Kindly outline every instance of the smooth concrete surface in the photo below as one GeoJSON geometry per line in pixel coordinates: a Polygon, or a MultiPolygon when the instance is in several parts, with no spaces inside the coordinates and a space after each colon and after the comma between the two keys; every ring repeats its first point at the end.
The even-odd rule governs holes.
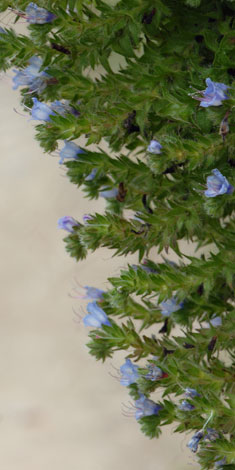
{"type": "MultiPolygon", "coordinates": [[[[12,90],[11,71],[0,80],[0,145],[1,163],[0,182],[1,239],[0,246],[1,268],[0,367],[1,382],[0,393],[0,470],[192,470],[197,468],[196,459],[186,447],[188,436],[174,434],[169,426],[159,440],[148,440],[141,432],[135,418],[126,418],[122,412],[123,403],[128,405],[129,397],[126,389],[120,385],[113,368],[121,365],[123,356],[119,355],[103,365],[90,356],[85,345],[88,331],[80,320],[80,316],[85,314],[86,301],[77,298],[71,298],[69,294],[76,295],[73,289],[76,283],[107,289],[107,277],[115,275],[128,262],[124,257],[113,258],[110,250],[100,249],[78,264],[65,253],[63,240],[65,233],[57,229],[57,219],[64,215],[71,215],[80,221],[83,214],[104,210],[104,200],[90,201],[84,198],[81,191],[69,182],[56,157],[45,154],[34,139],[34,122],[16,113],[13,108],[24,114],[19,102],[19,93],[12,90]]],[[[137,262],[137,256],[128,257],[129,262],[137,262]]]]}

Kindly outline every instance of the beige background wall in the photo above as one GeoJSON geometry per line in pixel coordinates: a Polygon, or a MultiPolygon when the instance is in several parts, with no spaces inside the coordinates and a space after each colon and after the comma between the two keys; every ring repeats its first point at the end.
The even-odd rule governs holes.
{"type": "MultiPolygon", "coordinates": [[[[171,470],[189,470],[197,468],[196,460],[185,446],[189,437],[174,435],[169,427],[160,439],[150,441],[142,435],[134,418],[127,418],[122,415],[122,403],[128,404],[129,397],[125,388],[109,374],[113,372],[112,365],[119,367],[121,358],[114,359],[106,364],[97,363],[86,350],[87,331],[73,312],[84,313],[86,302],[70,298],[75,278],[81,284],[107,288],[107,277],[116,274],[127,261],[123,258],[111,258],[111,252],[103,249],[89,256],[85,261],[77,263],[65,253],[63,240],[65,233],[57,229],[57,219],[64,215],[71,215],[79,220],[84,213],[104,210],[104,200],[96,202],[84,199],[81,192],[70,184],[58,162],[58,158],[43,154],[42,150],[34,139],[34,123],[14,112],[14,108],[24,114],[19,104],[19,93],[12,90],[11,71],[0,79],[0,150],[1,158],[0,185],[1,237],[0,246],[1,272],[0,361],[1,386],[0,391],[0,468],[6,470],[171,470]]],[[[136,256],[131,256],[132,262],[136,262],[136,256]]]]}

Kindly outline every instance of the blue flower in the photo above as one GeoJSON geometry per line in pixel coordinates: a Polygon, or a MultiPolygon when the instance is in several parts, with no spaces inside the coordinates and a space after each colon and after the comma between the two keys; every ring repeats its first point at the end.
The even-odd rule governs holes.
{"type": "Polygon", "coordinates": [[[220,438],[219,434],[215,429],[211,428],[207,428],[206,430],[207,434],[205,435],[204,440],[214,441],[220,438]]]}
{"type": "Polygon", "coordinates": [[[62,116],[66,116],[67,113],[73,114],[77,116],[79,114],[73,107],[69,105],[69,101],[68,100],[64,100],[64,102],[58,101],[60,100],[56,100],[50,104],[51,108],[51,109],[58,114],[62,116]]]}
{"type": "Polygon", "coordinates": [[[194,409],[195,407],[195,406],[191,404],[191,403],[186,400],[183,400],[179,406],[179,409],[182,411],[190,411],[194,409]]]}
{"type": "Polygon", "coordinates": [[[50,121],[50,116],[55,114],[51,109],[49,106],[44,103],[40,102],[37,98],[33,97],[32,99],[34,104],[31,110],[31,115],[33,120],[39,120],[46,121],[50,121]]]}
{"type": "Polygon", "coordinates": [[[97,288],[88,286],[84,286],[84,287],[86,290],[86,295],[82,297],[85,299],[91,299],[98,300],[102,299],[104,292],[104,291],[97,288]]]}
{"type": "Polygon", "coordinates": [[[139,378],[138,369],[139,369],[138,366],[134,365],[130,359],[126,359],[125,363],[120,367],[120,371],[122,375],[122,376],[120,380],[120,384],[124,386],[127,386],[131,384],[137,382],[135,381],[139,378]]]}
{"type": "Polygon", "coordinates": [[[87,315],[83,318],[83,322],[85,326],[89,326],[99,328],[104,324],[105,325],[111,326],[111,325],[105,312],[99,307],[95,301],[93,302],[88,303],[87,307],[88,315],[87,315]]]}
{"type": "Polygon", "coordinates": [[[191,388],[185,388],[185,397],[192,398],[194,398],[198,396],[199,397],[200,395],[195,389],[191,388]]]}
{"type": "Polygon", "coordinates": [[[222,83],[213,82],[210,78],[207,78],[206,81],[207,86],[206,90],[202,91],[202,92],[204,96],[203,98],[197,98],[200,102],[201,100],[200,106],[204,107],[215,106],[219,106],[221,105],[223,100],[229,99],[228,95],[225,93],[229,87],[222,83]]]}
{"type": "Polygon", "coordinates": [[[118,189],[116,188],[112,188],[114,189],[101,191],[99,193],[100,196],[108,199],[111,198],[115,198],[118,194],[118,189]]]}
{"type": "Polygon", "coordinates": [[[84,214],[83,217],[83,221],[86,226],[88,222],[90,219],[91,221],[93,217],[92,216],[88,214],[84,214]]]}
{"type": "Polygon", "coordinates": [[[147,367],[149,371],[145,377],[145,379],[152,381],[155,381],[167,375],[158,367],[154,364],[149,364],[147,367]]]}
{"type": "Polygon", "coordinates": [[[85,179],[85,181],[92,181],[95,177],[97,173],[98,169],[97,171],[97,168],[93,168],[91,172],[89,174],[85,179]]]}
{"type": "Polygon", "coordinates": [[[70,233],[74,233],[74,227],[78,227],[81,226],[73,217],[67,216],[63,216],[65,217],[61,217],[58,221],[58,228],[63,229],[69,232],[70,233]]]}
{"type": "Polygon", "coordinates": [[[149,146],[147,147],[147,151],[154,154],[160,154],[161,152],[162,145],[156,140],[151,140],[149,146]]]}
{"type": "Polygon", "coordinates": [[[53,21],[56,17],[57,16],[50,12],[45,9],[40,7],[36,4],[32,2],[30,3],[29,3],[25,11],[27,20],[30,24],[42,24],[47,23],[53,21]]]}
{"type": "Polygon", "coordinates": [[[141,394],[139,399],[135,401],[135,405],[136,411],[135,415],[136,419],[137,420],[146,416],[154,415],[158,415],[160,409],[161,411],[162,407],[146,397],[142,394],[141,394]]]}
{"type": "Polygon", "coordinates": [[[139,270],[137,269],[139,268],[148,273],[148,274],[153,273],[158,273],[158,271],[143,264],[138,265],[132,264],[131,266],[134,270],[135,271],[139,270]]]}
{"type": "Polygon", "coordinates": [[[230,194],[234,191],[234,187],[230,184],[229,183],[227,179],[222,175],[218,169],[214,169],[212,170],[213,176],[208,176],[207,179],[207,188],[208,188],[205,192],[205,196],[208,197],[215,197],[219,195],[226,194],[230,194]]]}
{"type": "Polygon", "coordinates": [[[222,468],[222,466],[226,464],[226,457],[222,458],[224,459],[221,459],[215,463],[215,468],[218,470],[221,468],[222,468]]]}
{"type": "Polygon", "coordinates": [[[84,152],[78,145],[71,141],[67,141],[65,140],[64,142],[65,144],[63,148],[60,152],[60,157],[59,164],[61,164],[63,163],[65,159],[76,159],[78,158],[78,154],[84,153],[84,152]]]}
{"type": "Polygon", "coordinates": [[[197,451],[200,440],[203,438],[203,432],[201,431],[197,431],[192,437],[188,443],[187,446],[188,447],[195,453],[197,451]]]}
{"type": "Polygon", "coordinates": [[[171,297],[173,298],[167,300],[160,303],[159,306],[161,310],[162,315],[168,317],[174,312],[182,308],[183,306],[183,302],[178,303],[174,297],[171,297]]]}
{"type": "Polygon", "coordinates": [[[43,62],[41,58],[37,56],[33,56],[29,61],[29,66],[21,70],[13,69],[16,74],[13,78],[13,88],[14,90],[21,86],[29,86],[32,92],[38,90],[41,92],[46,86],[46,81],[50,76],[46,72],[40,71],[43,62]]]}
{"type": "Polygon", "coordinates": [[[0,29],[0,34],[6,34],[6,32],[1,26],[0,29]]]}
{"type": "MultiPolygon", "coordinates": [[[[220,316],[214,316],[216,317],[212,317],[210,320],[210,324],[214,327],[217,327],[222,325],[222,320],[220,316]]],[[[210,326],[209,323],[208,325],[210,326]]]]}

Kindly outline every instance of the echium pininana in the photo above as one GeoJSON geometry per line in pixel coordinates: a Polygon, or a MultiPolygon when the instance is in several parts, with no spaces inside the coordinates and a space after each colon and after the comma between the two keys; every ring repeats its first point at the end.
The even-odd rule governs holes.
{"type": "Polygon", "coordinates": [[[113,250],[116,255],[138,254],[138,259],[110,280],[109,290],[86,286],[81,293],[75,290],[75,298],[90,299],[82,321],[89,330],[89,352],[99,360],[116,359],[116,350],[124,350],[125,362],[116,366],[119,382],[126,387],[133,401],[127,414],[136,418],[143,432],[151,438],[159,436],[163,425],[172,423],[176,431],[189,433],[185,451],[192,452],[203,470],[230,470],[235,465],[234,384],[234,270],[235,262],[234,237],[235,165],[233,128],[235,119],[234,64],[234,0],[163,0],[121,0],[115,5],[100,1],[30,2],[10,0],[1,4],[1,12],[10,7],[12,16],[23,18],[28,27],[28,36],[18,35],[4,23],[0,29],[0,69],[4,71],[14,66],[13,88],[20,90],[23,105],[36,127],[36,137],[45,152],[56,152],[72,183],[82,188],[89,199],[105,198],[105,213],[77,213],[60,217],[58,227],[66,232],[66,250],[78,261],[85,258],[89,252],[104,246],[113,250]],[[113,51],[123,56],[126,64],[117,72],[113,62],[113,51]],[[200,256],[196,250],[189,257],[183,242],[194,243],[191,251],[198,248],[207,251],[200,256]],[[93,78],[90,69],[100,72],[99,78],[93,78]],[[106,143],[106,150],[99,144],[102,138],[106,143]],[[173,263],[170,259],[172,252],[178,260],[173,263]],[[82,135],[86,144],[77,141],[82,135]]]}

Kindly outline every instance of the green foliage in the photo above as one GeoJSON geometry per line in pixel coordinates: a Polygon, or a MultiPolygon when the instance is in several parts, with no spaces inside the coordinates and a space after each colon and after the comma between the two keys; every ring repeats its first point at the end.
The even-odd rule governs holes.
{"type": "MultiPolygon", "coordinates": [[[[79,114],[54,115],[49,121],[36,123],[36,138],[45,152],[52,152],[60,146],[62,140],[74,140],[82,136],[87,138],[82,155],[64,162],[68,177],[72,183],[82,188],[86,197],[97,200],[101,191],[117,189],[117,196],[108,199],[105,214],[91,214],[91,219],[77,227],[64,239],[68,253],[78,261],[85,258],[90,250],[105,246],[115,251],[115,255],[138,253],[140,265],[127,266],[118,276],[109,278],[110,287],[98,304],[108,316],[110,324],[90,331],[88,347],[94,358],[102,361],[113,356],[117,350],[123,350],[136,362],[140,361],[139,378],[127,388],[135,401],[141,393],[151,399],[156,389],[162,393],[161,409],[158,415],[145,416],[138,420],[142,431],[150,438],[159,437],[163,425],[175,423],[175,432],[198,431],[206,432],[207,426],[217,431],[220,437],[213,440],[201,439],[197,454],[202,470],[213,469],[217,461],[226,458],[220,469],[229,470],[235,467],[234,376],[234,333],[235,329],[234,292],[235,277],[234,208],[235,192],[212,197],[205,197],[206,182],[213,169],[218,168],[231,185],[235,187],[234,126],[235,117],[234,56],[235,45],[234,30],[235,0],[120,0],[114,5],[108,0],[38,0],[36,4],[57,15],[53,21],[43,24],[28,24],[28,36],[17,35],[11,27],[0,33],[0,69],[5,71],[11,67],[24,70],[32,56],[39,56],[43,62],[41,69],[48,73],[45,87],[32,92],[29,85],[21,89],[21,101],[30,112],[35,97],[49,105],[54,100],[67,100],[79,114]],[[228,98],[218,106],[201,107],[197,99],[204,88],[207,77],[228,86],[228,98]],[[196,244],[197,249],[210,245],[210,252],[206,255],[187,256],[181,249],[181,240],[196,244]],[[194,407],[190,412],[178,408],[187,388],[195,388],[199,395],[189,398],[194,407]],[[161,303],[173,298],[182,305],[167,316],[162,315],[161,303]],[[149,362],[163,370],[163,376],[152,381],[146,378],[149,362]],[[155,138],[162,146],[160,154],[148,152],[148,145],[155,138]],[[179,256],[178,264],[172,264],[164,256],[170,248],[179,256]],[[148,258],[151,249],[162,254],[163,262],[157,264],[148,258]],[[107,153],[98,146],[102,138],[108,145],[107,153]],[[118,57],[123,65],[116,70],[115,61],[118,57]],[[97,144],[97,151],[90,150],[90,144],[97,144]],[[93,179],[86,178],[96,169],[93,179]],[[219,318],[221,325],[214,323],[219,318]]],[[[0,11],[12,8],[15,22],[23,15],[29,0],[2,1],[0,11]]]]}

